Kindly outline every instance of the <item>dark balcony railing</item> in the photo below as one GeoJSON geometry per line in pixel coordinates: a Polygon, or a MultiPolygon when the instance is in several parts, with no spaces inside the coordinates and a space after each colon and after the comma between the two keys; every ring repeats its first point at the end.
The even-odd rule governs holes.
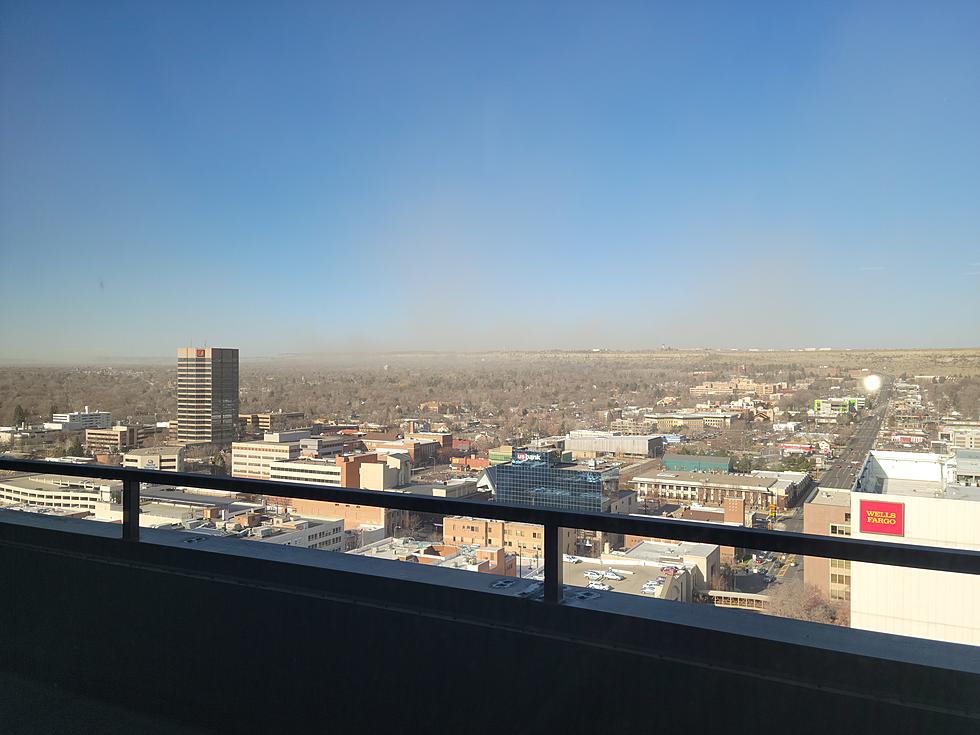
{"type": "Polygon", "coordinates": [[[696,542],[948,572],[980,574],[980,551],[952,549],[726,526],[717,524],[590,512],[576,512],[335,487],[125,468],[101,465],[56,463],[34,460],[19,460],[0,457],[0,470],[123,481],[123,510],[122,539],[128,542],[139,542],[140,483],[172,485],[241,493],[347,503],[450,516],[458,515],[537,524],[545,527],[544,601],[557,604],[563,599],[562,560],[560,529],[569,528],[696,542]]]}

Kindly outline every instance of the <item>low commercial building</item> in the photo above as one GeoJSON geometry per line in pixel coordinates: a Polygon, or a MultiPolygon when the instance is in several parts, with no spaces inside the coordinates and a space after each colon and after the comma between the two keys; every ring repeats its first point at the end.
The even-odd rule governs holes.
{"type": "Polygon", "coordinates": [[[656,567],[662,570],[670,568],[677,569],[683,568],[691,574],[694,592],[705,592],[712,587],[712,580],[721,580],[721,566],[719,549],[716,545],[686,542],[676,543],[641,541],[631,548],[621,552],[612,552],[601,556],[602,561],[609,565],[656,567]]]}
{"type": "Polygon", "coordinates": [[[426,483],[418,482],[412,482],[397,488],[385,489],[390,492],[419,495],[431,497],[454,499],[471,499],[481,494],[477,478],[454,478],[449,480],[426,483]]]}
{"type": "MultiPolygon", "coordinates": [[[[543,527],[535,524],[502,521],[469,517],[456,516],[443,518],[443,537],[445,542],[469,545],[499,546],[519,554],[524,559],[544,560],[544,544],[543,527]]],[[[595,557],[604,552],[624,547],[624,535],[584,529],[561,528],[561,547],[562,553],[595,557]]],[[[604,504],[603,512],[631,515],[637,511],[637,500],[634,491],[616,491],[604,504]]]]}
{"type": "Polygon", "coordinates": [[[272,432],[287,429],[298,422],[302,422],[305,416],[303,412],[285,412],[281,411],[245,414],[239,413],[238,418],[240,425],[247,431],[253,431],[272,432]]]}
{"type": "Polygon", "coordinates": [[[707,381],[699,385],[691,387],[689,390],[691,396],[699,397],[710,396],[734,396],[735,390],[731,381],[707,381]]]}
{"type": "Polygon", "coordinates": [[[441,446],[439,442],[429,439],[418,439],[406,438],[389,440],[377,439],[372,439],[365,435],[362,439],[365,448],[369,450],[386,450],[405,453],[409,456],[413,466],[417,467],[435,462],[441,446]]]}
{"type": "Polygon", "coordinates": [[[405,435],[405,439],[413,439],[421,441],[432,441],[436,443],[440,449],[453,449],[453,434],[448,432],[418,431],[413,431],[405,435]]]}
{"type": "MultiPolygon", "coordinates": [[[[804,504],[803,533],[840,537],[849,537],[851,533],[851,493],[849,489],[841,489],[820,487],[804,504]]],[[[816,587],[827,599],[849,603],[851,592],[851,562],[847,560],[831,559],[820,557],[806,557],[803,565],[804,583],[816,587]]]]}
{"type": "Polygon", "coordinates": [[[813,478],[806,472],[754,470],[750,473],[754,477],[771,479],[775,481],[770,490],[775,494],[777,507],[782,508],[795,504],[797,500],[805,496],[813,485],[813,478]]]}
{"type": "Polygon", "coordinates": [[[689,388],[691,396],[724,396],[747,395],[770,396],[788,388],[788,384],[784,382],[768,383],[759,383],[750,378],[741,378],[737,377],[726,381],[707,381],[697,386],[689,388]]]}
{"type": "Polygon", "coordinates": [[[951,418],[944,418],[939,428],[939,440],[947,443],[950,448],[975,449],[980,449],[980,421],[951,418]]]}
{"type": "Polygon", "coordinates": [[[160,446],[156,447],[132,449],[124,454],[122,460],[122,466],[131,468],[166,471],[183,472],[185,468],[184,463],[185,449],[181,446],[160,446]]]}
{"type": "MultiPolygon", "coordinates": [[[[117,523],[122,522],[122,482],[115,480],[101,480],[45,474],[23,474],[0,479],[0,505],[9,506],[22,505],[37,508],[61,509],[81,512],[98,520],[117,523]]],[[[141,491],[140,525],[146,527],[165,527],[209,520],[224,520],[261,508],[259,504],[240,501],[235,493],[217,493],[210,495],[191,493],[164,486],[145,485],[141,491]]]]}
{"type": "Polygon", "coordinates": [[[341,519],[344,524],[345,533],[350,532],[359,536],[373,537],[379,530],[382,537],[393,535],[405,525],[406,515],[404,511],[372,506],[366,506],[354,503],[348,503],[292,498],[285,501],[288,511],[292,514],[307,518],[322,520],[341,519]]]}
{"type": "Polygon", "coordinates": [[[623,434],[648,434],[653,432],[658,428],[655,420],[636,415],[631,415],[610,420],[609,425],[610,431],[617,432],[623,434]]]}
{"type": "Polygon", "coordinates": [[[662,459],[662,466],[664,470],[675,472],[730,472],[734,465],[734,458],[729,456],[719,456],[676,454],[665,454],[662,459]]]}
{"type": "Polygon", "coordinates": [[[472,457],[451,457],[451,464],[454,469],[473,471],[479,471],[484,470],[490,466],[490,462],[488,458],[472,457]]]}
{"type": "Polygon", "coordinates": [[[140,442],[138,427],[132,426],[117,425],[107,428],[85,430],[85,444],[88,451],[93,454],[112,454],[121,453],[139,446],[140,442]]]}
{"type": "Polygon", "coordinates": [[[64,437],[61,431],[57,429],[46,429],[41,425],[16,427],[10,426],[0,427],[0,444],[9,444],[25,451],[32,448],[49,447],[63,441],[64,437]]]}
{"type": "Polygon", "coordinates": [[[22,504],[31,507],[67,509],[94,512],[98,502],[109,502],[120,497],[122,486],[122,482],[81,478],[74,478],[50,474],[22,474],[0,478],[0,504],[7,506],[22,504]]]}
{"type": "Polygon", "coordinates": [[[803,424],[801,422],[793,421],[789,421],[785,422],[774,422],[772,425],[772,431],[779,433],[783,432],[794,433],[798,432],[803,428],[803,424]]]}
{"type": "Polygon", "coordinates": [[[304,548],[339,552],[344,550],[344,521],[339,518],[315,520],[298,518],[300,519],[274,520],[249,529],[245,539],[252,541],[304,548]]]}
{"type": "Polygon", "coordinates": [[[663,501],[673,501],[687,504],[698,503],[703,505],[722,506],[726,498],[742,498],[749,507],[768,508],[771,503],[784,509],[787,499],[784,486],[780,494],[780,486],[775,478],[741,474],[673,472],[663,471],[650,476],[634,478],[630,484],[637,492],[640,498],[657,499],[663,501]]]}
{"type": "Polygon", "coordinates": [[[957,483],[974,486],[980,486],[980,449],[964,449],[958,448],[954,450],[955,462],[955,479],[957,483]]]}
{"type": "Polygon", "coordinates": [[[353,550],[348,553],[366,556],[475,572],[515,577],[517,573],[517,559],[515,554],[509,553],[501,547],[479,547],[429,543],[397,538],[388,538],[353,550]]]}
{"type": "MultiPolygon", "coordinates": [[[[526,558],[544,559],[544,528],[540,525],[461,516],[452,516],[443,518],[443,539],[445,543],[469,546],[481,546],[500,547],[526,558]]],[[[562,553],[576,554],[576,534],[574,529],[562,529],[562,553]]]]}
{"type": "Polygon", "coordinates": [[[300,457],[321,458],[332,457],[336,455],[359,450],[362,446],[359,440],[348,435],[336,434],[329,434],[300,439],[300,457]]]}
{"type": "MultiPolygon", "coordinates": [[[[696,522],[708,522],[740,527],[746,526],[746,508],[745,501],[741,498],[730,497],[724,500],[722,507],[702,506],[697,504],[690,506],[682,506],[664,515],[672,519],[696,522]]],[[[736,559],[745,556],[745,550],[729,546],[719,546],[719,558],[722,565],[732,565],[736,559]]],[[[624,548],[629,549],[644,541],[651,541],[667,543],[677,543],[673,540],[654,537],[648,537],[632,535],[626,535],[623,544],[624,548]]]]}
{"type": "Polygon", "coordinates": [[[813,409],[816,415],[826,416],[834,414],[845,414],[863,409],[866,404],[866,398],[862,396],[855,397],[834,397],[814,400],[813,409]]]}
{"type": "Polygon", "coordinates": [[[628,457],[654,458],[662,455],[664,450],[664,439],[658,435],[638,435],[607,431],[576,430],[571,432],[564,440],[564,449],[571,452],[574,459],[596,458],[605,455],[628,457]]]}
{"type": "Polygon", "coordinates": [[[738,419],[740,414],[736,412],[692,412],[658,413],[645,414],[644,420],[652,423],[658,433],[669,433],[680,429],[689,430],[702,430],[712,428],[731,428],[732,422],[738,419]]]}

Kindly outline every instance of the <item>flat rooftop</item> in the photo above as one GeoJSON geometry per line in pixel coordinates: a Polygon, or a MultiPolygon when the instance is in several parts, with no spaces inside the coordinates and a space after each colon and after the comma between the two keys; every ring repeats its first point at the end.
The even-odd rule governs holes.
{"type": "Polygon", "coordinates": [[[959,474],[970,474],[968,475],[980,474],[980,450],[963,449],[957,448],[954,452],[956,460],[956,469],[959,474]]]}
{"type": "Polygon", "coordinates": [[[287,445],[295,445],[299,446],[301,439],[297,439],[289,441],[273,441],[262,439],[264,440],[244,441],[238,441],[232,442],[232,448],[238,448],[242,449],[268,447],[279,447],[287,445]]]}
{"type": "Polygon", "coordinates": [[[776,478],[722,473],[699,473],[679,471],[662,471],[650,476],[636,477],[633,481],[658,482],[668,482],[698,484],[707,484],[746,487],[755,487],[763,489],[768,489],[777,483],[776,478]]]}
{"type": "Polygon", "coordinates": [[[591,466],[588,462],[582,463],[559,463],[552,466],[556,469],[564,471],[587,472],[594,472],[603,473],[619,469],[621,463],[600,462],[596,462],[595,466],[591,466]]]}
{"type": "Polygon", "coordinates": [[[619,580],[605,578],[599,581],[610,586],[611,591],[662,599],[666,598],[675,576],[689,574],[693,564],[675,563],[665,563],[661,566],[643,566],[622,564],[618,566],[615,560],[576,557],[582,559],[580,563],[563,562],[563,580],[566,585],[587,588],[591,580],[584,575],[586,571],[614,571],[625,579],[619,580]],[[662,584],[653,584],[651,592],[644,592],[644,586],[650,583],[655,583],[662,579],[662,584]],[[679,570],[669,575],[663,573],[663,568],[672,567],[679,570]]]}
{"type": "MultiPolygon", "coordinates": [[[[946,499],[968,501],[980,501],[980,487],[954,483],[947,483],[944,488],[940,482],[934,481],[895,479],[885,478],[882,489],[880,494],[910,497],[916,496],[923,497],[938,497],[946,499]]],[[[860,490],[869,494],[878,494],[860,490]]]]}
{"type": "Polygon", "coordinates": [[[41,486],[46,490],[69,487],[94,491],[101,488],[121,485],[121,481],[92,479],[88,478],[78,478],[54,474],[20,474],[6,477],[0,477],[0,485],[10,486],[21,489],[32,489],[41,486]]]}
{"type": "Polygon", "coordinates": [[[668,412],[664,413],[656,412],[652,412],[645,415],[645,418],[651,418],[655,419],[664,418],[688,419],[709,418],[735,418],[741,415],[737,412],[725,412],[719,411],[713,412],[710,411],[706,412],[668,412]]]}
{"type": "MultiPolygon", "coordinates": [[[[322,458],[316,457],[296,457],[298,458],[277,460],[272,463],[277,465],[286,464],[300,464],[316,466],[332,466],[336,465],[335,457],[326,457],[322,458]]],[[[350,456],[352,455],[346,454],[342,456],[350,456]]]]}
{"type": "Polygon", "coordinates": [[[182,447],[178,446],[168,446],[163,445],[153,447],[132,449],[125,452],[126,455],[147,456],[153,456],[165,454],[176,454],[182,450],[182,447]]]}
{"type": "Polygon", "coordinates": [[[815,493],[808,502],[814,505],[819,505],[843,507],[850,507],[850,491],[845,489],[828,488],[818,487],[815,493]]]}
{"type": "Polygon", "coordinates": [[[684,542],[676,544],[652,541],[643,541],[627,551],[619,558],[624,558],[653,563],[658,563],[663,557],[684,557],[689,556],[705,557],[719,548],[715,545],[693,542],[684,542]]]}

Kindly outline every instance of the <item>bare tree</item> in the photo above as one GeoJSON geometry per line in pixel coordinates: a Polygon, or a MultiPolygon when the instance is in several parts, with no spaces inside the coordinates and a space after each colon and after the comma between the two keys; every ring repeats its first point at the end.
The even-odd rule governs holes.
{"type": "Polygon", "coordinates": [[[850,623],[850,606],[844,601],[832,601],[826,598],[817,587],[797,581],[777,584],[769,599],[769,612],[774,615],[807,621],[848,627],[850,623]]]}

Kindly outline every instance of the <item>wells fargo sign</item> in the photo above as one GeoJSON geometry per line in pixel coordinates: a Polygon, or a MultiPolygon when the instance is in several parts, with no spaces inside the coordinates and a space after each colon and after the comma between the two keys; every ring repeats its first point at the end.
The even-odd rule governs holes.
{"type": "Polygon", "coordinates": [[[884,534],[900,536],[904,536],[904,505],[900,503],[860,500],[860,530],[864,533],[884,534]]]}

